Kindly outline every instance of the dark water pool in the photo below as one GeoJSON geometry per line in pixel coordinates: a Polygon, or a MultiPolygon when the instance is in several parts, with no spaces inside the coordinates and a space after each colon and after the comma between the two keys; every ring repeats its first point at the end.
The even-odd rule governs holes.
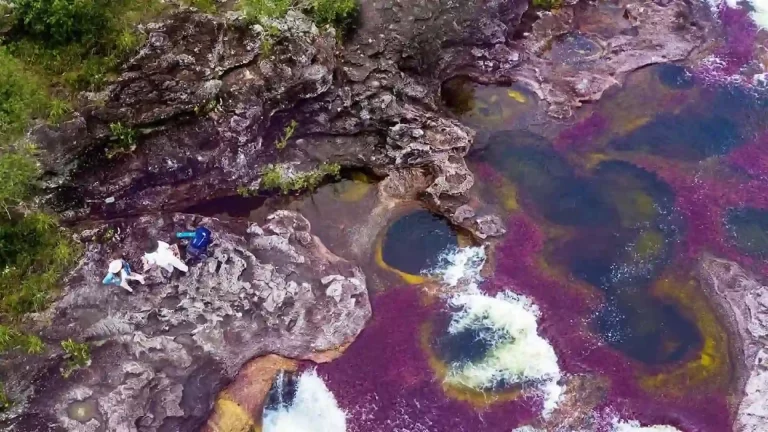
{"type": "MultiPolygon", "coordinates": [[[[493,274],[479,286],[486,296],[512,291],[527,297],[537,304],[539,332],[553,347],[563,374],[559,382],[577,398],[568,404],[569,413],[579,412],[586,430],[610,431],[612,416],[675,427],[684,432],[722,432],[731,430],[731,397],[735,381],[727,331],[701,289],[696,273],[698,259],[706,252],[720,256],[768,276],[768,156],[768,115],[763,97],[731,85],[703,85],[689,69],[676,65],[655,65],[632,74],[625,87],[609,91],[599,103],[582,108],[570,124],[540,124],[541,104],[525,89],[478,85],[462,78],[443,86],[444,101],[464,123],[478,129],[478,139],[467,161],[476,175],[478,203],[505,217],[508,233],[491,252],[493,274]]],[[[453,310],[444,302],[412,286],[392,287],[373,297],[374,320],[341,359],[320,368],[320,373],[349,416],[349,431],[506,431],[529,424],[553,431],[570,421],[560,417],[541,418],[542,399],[530,395],[531,384],[494,387],[480,391],[445,384],[450,365],[472,363],[498,355],[495,343],[509,336],[482,324],[450,334],[446,329],[453,310]]],[[[448,228],[424,212],[405,216],[392,225],[383,248],[383,260],[401,271],[415,274],[431,266],[442,247],[457,245],[448,228]]],[[[588,56],[598,49],[574,35],[560,41],[562,50],[588,56]]]]}

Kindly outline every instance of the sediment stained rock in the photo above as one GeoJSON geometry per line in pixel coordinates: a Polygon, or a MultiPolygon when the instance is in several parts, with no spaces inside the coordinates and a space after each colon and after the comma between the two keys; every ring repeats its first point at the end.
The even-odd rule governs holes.
{"type": "Polygon", "coordinates": [[[202,425],[213,407],[215,395],[232,380],[245,363],[255,357],[271,353],[296,359],[316,359],[318,354],[346,346],[362,330],[371,313],[365,278],[359,268],[329,252],[310,232],[309,222],[297,213],[278,211],[269,217],[266,225],[221,222],[213,219],[196,220],[192,215],[174,214],[121,220],[111,224],[120,234],[107,244],[89,243],[83,263],[71,276],[63,295],[50,312],[50,325],[41,333],[51,347],[68,338],[88,341],[91,347],[91,364],[64,379],[59,372],[64,362],[61,350],[55,348],[47,358],[32,359],[22,358],[11,359],[1,366],[7,389],[18,403],[19,416],[10,418],[2,429],[28,432],[37,430],[142,431],[194,431],[202,425]],[[100,285],[111,253],[120,248],[140,273],[144,270],[137,264],[144,238],[167,238],[202,221],[215,233],[212,258],[191,268],[187,274],[168,277],[157,268],[147,271],[147,286],[134,285],[133,295],[115,287],[100,285]],[[70,412],[85,403],[93,407],[85,419],[70,412]]]}
{"type": "Polygon", "coordinates": [[[727,321],[732,332],[732,348],[740,361],[737,367],[739,380],[738,391],[740,398],[736,416],[735,429],[741,432],[759,432],[764,431],[768,422],[768,343],[765,338],[768,333],[768,286],[764,285],[758,278],[733,262],[707,255],[702,258],[699,264],[700,277],[704,286],[721,314],[727,321]]]}

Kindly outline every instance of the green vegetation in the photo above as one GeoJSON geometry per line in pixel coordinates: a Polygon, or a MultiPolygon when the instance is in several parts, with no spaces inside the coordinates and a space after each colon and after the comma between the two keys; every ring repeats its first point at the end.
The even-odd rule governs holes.
{"type": "Polygon", "coordinates": [[[184,0],[183,3],[187,6],[196,8],[204,13],[213,14],[217,12],[217,7],[216,0],[184,0]]]}
{"type": "Polygon", "coordinates": [[[276,148],[280,149],[284,149],[287,145],[289,140],[291,139],[295,132],[299,124],[295,120],[291,120],[291,122],[285,127],[283,135],[280,140],[276,141],[276,148]]]}
{"type": "Polygon", "coordinates": [[[246,186],[238,186],[237,189],[237,194],[242,197],[246,198],[253,197],[258,195],[258,191],[246,186]]]}
{"type": "Polygon", "coordinates": [[[295,2],[292,0],[241,0],[240,6],[248,20],[256,22],[259,22],[265,19],[281,18],[293,7],[295,2]]]}
{"type": "Polygon", "coordinates": [[[106,149],[107,157],[111,159],[122,154],[127,154],[131,153],[135,150],[137,142],[137,134],[136,130],[126,126],[119,122],[109,125],[113,140],[106,149]]]}
{"type": "Polygon", "coordinates": [[[308,172],[292,173],[287,173],[283,167],[275,165],[268,165],[263,171],[260,185],[262,189],[279,189],[284,193],[303,190],[313,190],[317,188],[327,176],[338,178],[340,173],[341,165],[334,163],[323,163],[316,169],[308,172]]]}
{"type": "Polygon", "coordinates": [[[240,6],[248,20],[255,22],[262,22],[269,19],[281,18],[291,9],[300,10],[312,18],[318,26],[333,26],[342,33],[348,30],[354,22],[359,10],[358,0],[240,0],[240,6]]]}
{"type": "Polygon", "coordinates": [[[546,10],[551,10],[560,8],[562,4],[562,0],[531,0],[531,5],[535,8],[546,10]]]}
{"type": "Polygon", "coordinates": [[[5,47],[0,46],[0,144],[21,134],[27,128],[30,118],[43,113],[47,105],[47,96],[42,85],[41,81],[30,75],[22,63],[10,55],[5,47]]]}
{"type": "Polygon", "coordinates": [[[7,44],[9,51],[17,58],[21,60],[52,84],[51,88],[57,91],[88,90],[97,90],[110,75],[114,74],[119,64],[133,54],[144,41],[144,36],[135,30],[136,24],[158,15],[165,6],[158,0],[10,0],[14,6],[11,19],[11,29],[7,44]]]}
{"type": "Polygon", "coordinates": [[[335,27],[340,30],[344,31],[350,27],[357,15],[359,6],[357,0],[309,0],[309,6],[310,16],[312,16],[317,24],[321,26],[330,25],[335,27]]]}
{"type": "Polygon", "coordinates": [[[13,406],[13,402],[10,399],[5,392],[4,386],[1,381],[0,384],[0,412],[6,411],[7,410],[13,406]]]}
{"type": "Polygon", "coordinates": [[[201,105],[195,107],[194,111],[197,116],[205,116],[215,111],[219,107],[220,101],[218,98],[214,98],[201,105]]]}
{"type": "Polygon", "coordinates": [[[44,345],[42,341],[39,337],[32,335],[25,335],[10,326],[0,325],[0,353],[18,349],[22,349],[29,354],[41,354],[44,350],[44,345]]]}
{"type": "Polygon", "coordinates": [[[81,368],[87,367],[90,362],[90,350],[87,343],[78,343],[71,339],[69,339],[60,343],[65,353],[65,357],[67,358],[67,363],[66,367],[62,372],[62,376],[67,379],[71,374],[74,371],[81,368]]]}

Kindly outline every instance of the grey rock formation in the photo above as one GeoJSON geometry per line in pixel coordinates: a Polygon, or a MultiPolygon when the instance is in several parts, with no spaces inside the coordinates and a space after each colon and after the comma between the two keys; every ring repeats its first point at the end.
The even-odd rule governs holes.
{"type": "Polygon", "coordinates": [[[709,292],[710,299],[718,306],[718,310],[725,319],[732,334],[732,346],[737,355],[738,363],[735,368],[739,373],[739,394],[743,395],[738,406],[736,417],[736,430],[743,432],[763,432],[768,424],[768,339],[768,287],[754,276],[734,262],[705,255],[700,262],[699,270],[703,284],[709,292]]]}
{"type": "Polygon", "coordinates": [[[297,359],[309,358],[315,353],[331,350],[353,341],[371,315],[365,277],[359,268],[331,253],[310,232],[309,222],[297,213],[279,211],[271,215],[264,226],[229,223],[176,214],[115,221],[110,228],[124,234],[102,244],[104,229],[86,231],[87,251],[81,266],[73,273],[63,295],[51,311],[50,323],[42,334],[51,347],[68,338],[88,341],[91,347],[91,366],[75,371],[67,380],[61,376],[62,354],[60,349],[43,359],[13,359],[1,366],[7,389],[18,403],[15,417],[8,419],[4,429],[23,432],[58,430],[79,431],[194,431],[206,420],[218,391],[229,383],[246,362],[257,356],[273,353],[297,359]],[[119,288],[100,285],[111,253],[122,250],[138,272],[143,272],[139,259],[144,238],[168,238],[176,231],[193,227],[199,223],[209,226],[215,234],[212,257],[183,275],[168,276],[159,267],[147,271],[147,286],[135,284],[133,295],[119,288]]]}

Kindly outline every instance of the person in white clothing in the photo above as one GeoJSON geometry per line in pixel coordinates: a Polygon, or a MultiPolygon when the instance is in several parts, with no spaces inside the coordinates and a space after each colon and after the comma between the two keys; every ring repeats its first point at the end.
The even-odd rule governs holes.
{"type": "Polygon", "coordinates": [[[149,241],[148,246],[145,252],[144,258],[149,266],[157,265],[172,273],[174,268],[186,273],[188,270],[188,266],[178,258],[174,254],[169,244],[162,241],[153,240],[149,241]]]}

